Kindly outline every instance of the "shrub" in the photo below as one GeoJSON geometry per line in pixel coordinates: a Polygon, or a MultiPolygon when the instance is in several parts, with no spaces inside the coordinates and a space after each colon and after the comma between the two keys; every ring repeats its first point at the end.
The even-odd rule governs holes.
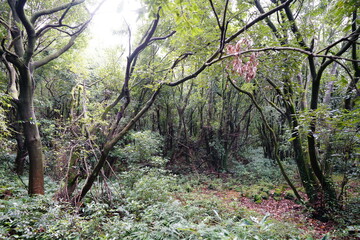
{"type": "Polygon", "coordinates": [[[128,164],[130,168],[135,168],[147,166],[154,167],[163,167],[168,160],[162,157],[161,156],[163,143],[163,139],[158,133],[146,130],[148,131],[137,131],[139,132],[131,131],[122,144],[120,144],[112,151],[111,156],[119,157],[120,159],[124,159],[128,164]]]}
{"type": "Polygon", "coordinates": [[[131,188],[128,188],[129,200],[135,200],[143,202],[149,204],[156,202],[164,202],[168,200],[171,189],[175,187],[176,182],[174,177],[170,175],[163,175],[167,172],[163,171],[150,170],[148,173],[142,176],[135,182],[131,188]]]}
{"type": "MultiPolygon", "coordinates": [[[[239,163],[234,167],[236,175],[243,179],[248,181],[248,183],[252,183],[255,181],[260,181],[272,183],[280,183],[284,182],[284,179],[277,164],[276,164],[274,160],[268,159],[263,157],[262,149],[251,149],[244,153],[244,155],[250,162],[247,164],[243,164],[239,163]]],[[[295,174],[296,170],[295,164],[289,161],[283,161],[283,164],[286,171],[290,176],[295,174]]]]}

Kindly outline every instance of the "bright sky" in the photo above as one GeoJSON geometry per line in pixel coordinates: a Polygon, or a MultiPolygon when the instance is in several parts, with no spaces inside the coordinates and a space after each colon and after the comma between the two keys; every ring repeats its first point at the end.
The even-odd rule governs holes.
{"type": "Polygon", "coordinates": [[[128,34],[119,34],[119,31],[123,29],[126,25],[125,20],[129,26],[134,37],[136,30],[136,21],[138,17],[137,11],[142,7],[138,0],[107,0],[101,7],[93,18],[92,22],[89,27],[91,34],[92,38],[89,43],[88,50],[91,52],[96,52],[104,50],[104,49],[128,43],[128,34]]]}

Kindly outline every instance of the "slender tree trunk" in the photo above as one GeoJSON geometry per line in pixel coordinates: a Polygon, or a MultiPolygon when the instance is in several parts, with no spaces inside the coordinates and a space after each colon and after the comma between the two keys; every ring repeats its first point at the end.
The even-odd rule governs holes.
{"type": "Polygon", "coordinates": [[[128,123],[122,130],[106,142],[104,143],[99,160],[90,174],[87,178],[84,185],[81,190],[79,194],[72,199],[74,203],[80,202],[86,195],[93,185],[101,170],[105,164],[107,160],[108,156],[110,152],[114,147],[123,137],[130,129],[134,127],[134,124],[138,122],[138,121],[150,108],[154,102],[160,91],[161,85],[153,94],[146,104],[128,123]]]}
{"type": "Polygon", "coordinates": [[[286,173],[279,156],[279,147],[274,130],[273,130],[266,119],[262,109],[256,100],[253,94],[237,87],[231,79],[229,77],[229,81],[234,88],[241,93],[246,94],[251,100],[260,114],[262,120],[267,130],[269,131],[274,145],[275,159],[280,169],[280,171],[283,176],[290,187],[293,191],[299,201],[302,201],[301,197],[298,192],[296,188],[291,181],[286,173]]]}
{"type": "MultiPolygon", "coordinates": [[[[350,111],[353,108],[354,104],[353,100],[352,95],[353,90],[357,88],[356,87],[360,79],[360,69],[359,62],[357,62],[353,61],[352,63],[354,71],[354,78],[350,83],[347,89],[345,97],[344,106],[345,109],[350,111]]],[[[352,59],[357,60],[358,60],[357,49],[357,44],[355,40],[352,44],[351,49],[352,59]]],[[[352,31],[356,31],[357,28],[356,19],[358,19],[358,16],[356,11],[354,11],[353,14],[353,18],[352,31]]],[[[359,91],[358,90],[355,97],[359,97],[359,91]]]]}
{"type": "Polygon", "coordinates": [[[314,174],[311,169],[310,164],[308,159],[304,153],[302,146],[302,139],[298,130],[300,127],[297,116],[296,108],[292,100],[293,94],[289,78],[284,80],[285,84],[284,91],[283,93],[278,86],[268,78],[267,80],[270,84],[277,92],[283,99],[284,105],[286,110],[285,114],[292,132],[292,144],[294,152],[294,156],[295,160],[299,173],[302,184],[309,199],[310,204],[314,206],[318,200],[318,195],[317,195],[319,188],[314,174]]]}

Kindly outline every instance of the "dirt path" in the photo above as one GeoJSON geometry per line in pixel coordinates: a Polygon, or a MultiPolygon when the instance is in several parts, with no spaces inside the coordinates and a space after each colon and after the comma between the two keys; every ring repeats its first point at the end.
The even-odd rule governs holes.
{"type": "Polygon", "coordinates": [[[279,221],[285,222],[289,222],[293,224],[299,228],[310,234],[316,239],[322,238],[325,234],[334,230],[334,222],[322,222],[318,220],[310,218],[305,212],[305,210],[303,206],[295,203],[294,201],[286,199],[276,200],[271,197],[266,200],[264,200],[260,203],[256,203],[250,198],[241,196],[241,193],[233,190],[224,190],[220,191],[216,190],[211,190],[204,188],[196,190],[201,194],[211,197],[216,197],[229,206],[231,202],[237,202],[240,206],[257,212],[263,215],[270,214],[270,218],[275,219],[279,221]]]}

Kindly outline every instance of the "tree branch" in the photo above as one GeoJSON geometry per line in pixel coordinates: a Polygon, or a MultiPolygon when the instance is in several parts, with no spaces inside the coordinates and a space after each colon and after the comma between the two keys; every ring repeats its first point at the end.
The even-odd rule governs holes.
{"type": "MultiPolygon", "coordinates": [[[[285,45],[286,43],[282,36],[280,34],[276,27],[273,23],[269,18],[270,17],[266,17],[265,20],[265,21],[272,31],[277,39],[279,40],[281,45],[285,45]]],[[[260,3],[259,0],[255,0],[254,2],[256,7],[259,11],[261,14],[265,14],[265,12],[260,3]]]]}
{"type": "MultiPolygon", "coordinates": [[[[48,24],[41,28],[36,32],[36,36],[40,36],[41,35],[43,31],[45,31],[50,28],[54,28],[56,29],[62,27],[66,27],[72,29],[76,29],[82,26],[82,24],[80,24],[76,26],[73,27],[65,24],[63,24],[63,21],[70,9],[76,5],[69,4],[68,6],[62,14],[60,18],[59,19],[57,24],[48,24]]],[[[69,35],[72,35],[70,34],[66,33],[69,35]]],[[[74,3],[74,0],[73,1],[74,3]]]]}
{"type": "Polygon", "coordinates": [[[337,54],[335,55],[328,55],[316,54],[312,52],[304,50],[304,49],[292,47],[267,47],[269,48],[251,49],[235,53],[233,54],[226,55],[213,61],[208,63],[208,65],[211,65],[215,63],[231,57],[242,55],[248,53],[257,52],[276,51],[293,51],[305,54],[306,55],[314,57],[321,57],[330,59],[334,60],[338,59],[340,60],[344,60],[352,62],[360,62],[360,60],[342,57],[337,54]]]}
{"type": "Polygon", "coordinates": [[[36,69],[44,65],[57,58],[70,49],[74,44],[76,39],[80,33],[76,35],[74,35],[72,36],[67,44],[56,52],[44,58],[33,63],[34,69],[36,69]]]}
{"type": "Polygon", "coordinates": [[[240,34],[244,32],[258,22],[266,18],[276,12],[290,5],[290,3],[294,1],[295,0],[288,0],[282,4],[263,14],[262,14],[252,21],[245,26],[234,34],[225,40],[225,43],[229,43],[230,42],[240,35],[240,34]]]}
{"type": "MultiPolygon", "coordinates": [[[[104,0],[100,2],[97,7],[94,11],[95,12],[91,13],[89,20],[82,24],[78,31],[75,32],[70,35],[71,37],[66,45],[60,49],[56,52],[38,61],[34,62],[33,66],[34,66],[35,69],[40,67],[46,64],[62,55],[65,52],[71,48],[74,44],[77,37],[85,30],[100,7],[106,0],[104,0]]],[[[84,0],[82,0],[78,2],[80,3],[84,0]]]]}
{"type": "Polygon", "coordinates": [[[72,2],[67,4],[62,5],[57,7],[51,8],[53,9],[48,9],[37,12],[31,17],[30,21],[33,25],[37,20],[38,18],[45,15],[49,15],[63,10],[82,3],[86,1],[84,0],[72,0],[72,2]]]}
{"type": "Polygon", "coordinates": [[[24,8],[27,1],[25,0],[18,0],[15,5],[15,9],[18,16],[21,22],[25,28],[28,38],[27,45],[24,56],[24,61],[27,65],[29,63],[31,58],[32,58],[34,52],[36,41],[36,35],[35,30],[32,24],[26,16],[25,13],[24,8]]]}
{"type": "MultiPolygon", "coordinates": [[[[139,54],[148,46],[154,41],[163,40],[168,38],[174,35],[177,31],[174,31],[167,35],[163,37],[153,37],[158,25],[160,17],[159,13],[160,9],[159,9],[156,18],[152,23],[150,27],[146,32],[140,42],[139,46],[137,46],[131,54],[130,52],[127,61],[126,70],[125,74],[124,83],[121,92],[114,102],[107,106],[104,111],[101,117],[103,119],[105,119],[109,111],[115,107],[121,100],[125,98],[126,100],[118,117],[117,124],[120,116],[121,117],[130,100],[128,85],[136,64],[136,60],[139,54]]],[[[113,131],[118,126],[112,126],[110,132],[111,136],[114,132],[113,131]]]]}
{"type": "Polygon", "coordinates": [[[317,52],[317,54],[318,54],[324,51],[328,51],[333,47],[340,43],[340,42],[348,40],[349,42],[349,38],[350,38],[356,33],[354,33],[355,31],[354,29],[354,32],[353,32],[346,36],[340,39],[328,46],[317,52]]]}
{"type": "Polygon", "coordinates": [[[156,37],[152,38],[149,40],[149,44],[155,41],[164,40],[172,36],[176,33],[176,31],[172,31],[171,33],[163,37],[156,37]]]}
{"type": "MultiPolygon", "coordinates": [[[[185,77],[175,82],[166,83],[166,85],[171,86],[176,86],[180,84],[196,77],[208,67],[215,63],[220,61],[224,59],[224,58],[225,57],[217,57],[221,54],[223,49],[220,46],[216,52],[215,52],[207,59],[203,65],[199,67],[197,71],[196,71],[192,74],[185,77]]],[[[261,15],[248,24],[244,27],[228,38],[224,40],[225,44],[230,42],[242,33],[251,27],[258,22],[264,19],[274,13],[280,10],[291,3],[294,0],[289,0],[284,3],[273,9],[261,15]]],[[[231,56],[226,56],[225,58],[230,57],[231,56]]]]}
{"type": "Polygon", "coordinates": [[[215,8],[212,0],[209,0],[211,7],[216,19],[216,21],[218,25],[220,31],[222,31],[222,26],[220,22],[220,20],[215,8]]]}
{"type": "Polygon", "coordinates": [[[7,30],[11,30],[11,28],[7,23],[1,16],[0,18],[0,24],[4,26],[7,30]]]}

